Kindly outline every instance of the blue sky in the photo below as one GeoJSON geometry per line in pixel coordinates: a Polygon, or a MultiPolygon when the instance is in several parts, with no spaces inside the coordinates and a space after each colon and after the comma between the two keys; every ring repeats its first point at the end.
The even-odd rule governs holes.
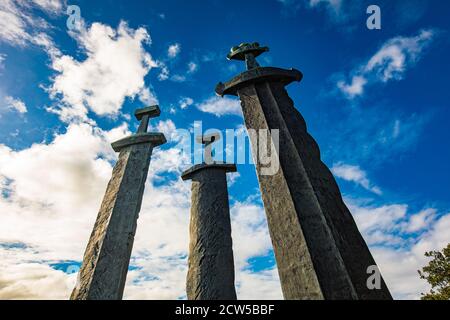
{"type": "MultiPolygon", "coordinates": [[[[78,1],[46,0],[22,1],[0,0],[0,47],[0,210],[3,222],[0,227],[0,298],[66,298],[75,283],[75,275],[64,271],[68,264],[79,264],[116,156],[109,147],[109,143],[135,130],[137,123],[130,115],[136,108],[158,102],[162,111],[161,117],[152,121],[152,130],[164,131],[170,142],[154,152],[125,294],[126,298],[184,298],[189,211],[190,183],[180,181],[179,174],[190,165],[191,159],[178,148],[184,140],[180,129],[193,130],[195,121],[200,121],[203,129],[244,129],[238,100],[231,98],[219,98],[214,95],[215,85],[245,70],[243,63],[225,60],[229,49],[239,43],[257,41],[271,50],[258,58],[261,65],[300,69],[304,75],[302,82],[292,84],[287,88],[322,151],[322,158],[336,176],[342,192],[396,299],[416,298],[428,288],[415,272],[427,261],[422,257],[425,250],[440,249],[449,242],[450,213],[449,191],[450,171],[446,168],[450,160],[449,138],[448,77],[450,66],[444,59],[450,55],[448,12],[450,7],[445,1],[398,0],[394,1],[300,0],[234,1],[78,1]],[[372,3],[381,7],[382,30],[368,30],[366,9],[372,3]],[[78,5],[81,11],[82,25],[77,31],[67,29],[67,5],[78,5]]],[[[282,298],[253,164],[238,165],[238,174],[230,177],[230,196],[239,298],[282,298]]]]}

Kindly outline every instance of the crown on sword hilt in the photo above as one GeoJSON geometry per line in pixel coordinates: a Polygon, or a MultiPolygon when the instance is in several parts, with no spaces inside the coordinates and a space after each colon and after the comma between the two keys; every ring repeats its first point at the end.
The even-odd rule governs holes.
{"type": "Polygon", "coordinates": [[[269,47],[261,47],[257,41],[253,43],[242,43],[238,46],[231,47],[230,53],[226,56],[230,60],[238,60],[246,62],[247,70],[250,70],[259,67],[258,63],[255,58],[265,52],[269,51],[269,47]]]}

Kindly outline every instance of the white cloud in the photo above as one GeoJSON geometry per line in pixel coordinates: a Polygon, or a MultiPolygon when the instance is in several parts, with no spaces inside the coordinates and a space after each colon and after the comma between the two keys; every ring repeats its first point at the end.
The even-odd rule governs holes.
{"type": "MultiPolygon", "coordinates": [[[[8,191],[8,197],[0,197],[0,204],[3,222],[0,227],[2,240],[19,241],[33,245],[36,249],[46,251],[45,259],[74,259],[84,243],[80,245],[79,228],[87,228],[93,221],[91,214],[97,210],[100,196],[104,191],[112,168],[110,162],[116,158],[109,145],[105,132],[86,124],[70,125],[66,133],[57,135],[50,144],[34,144],[29,148],[18,151],[13,150],[3,145],[0,146],[0,176],[9,183],[2,184],[1,188],[8,191]],[[40,232],[34,232],[38,224],[40,232]],[[75,250],[67,249],[71,247],[75,250]]],[[[87,236],[89,232],[81,231],[81,236],[87,236]]]]}
{"type": "Polygon", "coordinates": [[[193,62],[189,62],[188,65],[188,73],[195,73],[198,69],[198,64],[197,64],[193,62]]]}
{"type": "Polygon", "coordinates": [[[264,211],[264,209],[260,206],[250,202],[236,202],[231,209],[232,224],[233,244],[233,248],[236,268],[239,269],[247,267],[248,263],[247,261],[249,257],[260,256],[266,255],[271,248],[271,243],[264,211]]]}
{"type": "Polygon", "coordinates": [[[160,61],[158,61],[158,65],[160,66],[161,70],[160,75],[159,73],[158,78],[160,81],[164,81],[168,79],[169,79],[174,82],[178,82],[179,83],[187,81],[198,69],[198,65],[193,62],[188,63],[186,71],[177,73],[170,76],[171,73],[168,67],[164,62],[160,61]]]}
{"type": "Polygon", "coordinates": [[[422,231],[428,227],[430,225],[431,225],[436,215],[436,210],[432,208],[428,208],[416,214],[415,214],[410,217],[408,222],[404,224],[404,228],[406,232],[412,233],[422,231]]]}
{"type": "Polygon", "coordinates": [[[359,228],[368,244],[392,294],[397,299],[418,299],[420,294],[429,290],[429,285],[423,280],[419,278],[417,271],[427,264],[427,259],[424,255],[425,251],[440,250],[446,246],[450,241],[448,230],[450,226],[450,213],[444,214],[437,218],[436,209],[428,208],[414,214],[408,213],[408,205],[402,204],[386,205],[377,207],[357,204],[352,199],[346,199],[347,204],[354,217],[359,228]]]}
{"type": "Polygon", "coordinates": [[[142,102],[147,105],[156,105],[158,104],[158,100],[154,92],[148,87],[144,87],[138,92],[139,100],[142,102]]]}
{"type": "Polygon", "coordinates": [[[172,81],[177,82],[182,82],[186,81],[186,76],[177,74],[176,74],[172,76],[171,79],[172,81]]]}
{"type": "Polygon", "coordinates": [[[409,244],[408,239],[414,240],[414,237],[420,236],[436,223],[437,210],[433,208],[427,208],[417,213],[408,213],[408,205],[404,204],[394,204],[375,207],[371,206],[358,205],[354,201],[347,199],[346,201],[361,231],[365,236],[369,244],[374,245],[380,244],[391,245],[396,245],[402,243],[404,246],[409,244]]]}
{"type": "Polygon", "coordinates": [[[50,13],[61,13],[63,5],[63,1],[59,0],[33,0],[31,1],[42,9],[50,13]]]}
{"type": "Polygon", "coordinates": [[[378,232],[382,232],[383,235],[389,236],[399,229],[399,225],[402,221],[406,221],[408,206],[404,204],[400,204],[386,205],[377,207],[367,206],[361,206],[356,204],[351,201],[347,200],[347,204],[355,219],[361,232],[365,235],[366,240],[371,245],[383,243],[389,243],[389,239],[381,239],[378,232]],[[372,241],[371,237],[374,232],[375,234],[374,241],[372,241]]]}
{"type": "Polygon", "coordinates": [[[139,28],[135,30],[129,28],[126,23],[121,22],[116,31],[108,26],[96,22],[88,29],[83,31],[78,35],[77,40],[87,54],[87,58],[83,61],[78,61],[73,57],[66,55],[55,57],[52,62],[52,67],[57,73],[49,90],[53,98],[59,97],[62,104],[61,106],[49,108],[49,111],[56,112],[64,122],[76,118],[85,119],[89,109],[99,115],[116,115],[120,110],[126,98],[133,98],[138,95],[142,101],[156,103],[156,98],[145,85],[144,78],[150,70],[158,65],[146,51],[143,47],[143,43],[150,43],[150,36],[144,28],[139,28]]]}
{"type": "Polygon", "coordinates": [[[386,82],[392,79],[400,80],[408,67],[413,65],[420,59],[424,49],[429,45],[435,36],[435,32],[432,30],[422,30],[417,36],[411,37],[397,37],[387,41],[377,53],[369,59],[364,69],[365,72],[375,72],[381,81],[386,82]]]}
{"type": "Polygon", "coordinates": [[[34,144],[29,148],[18,151],[13,150],[4,145],[0,145],[0,188],[2,192],[0,199],[0,210],[2,214],[2,223],[0,227],[0,244],[9,243],[23,243],[25,248],[5,249],[0,246],[1,263],[0,298],[33,298],[67,299],[75,281],[74,275],[68,275],[49,267],[47,261],[78,260],[82,254],[88,238],[103,194],[112,169],[111,163],[116,157],[109,144],[109,138],[123,137],[128,132],[127,125],[122,125],[110,131],[103,131],[87,124],[69,125],[66,133],[56,135],[51,143],[34,144]]]}
{"type": "Polygon", "coordinates": [[[53,40],[48,34],[41,32],[36,34],[33,37],[33,43],[36,45],[40,46],[49,56],[52,60],[59,58],[61,55],[61,51],[58,49],[53,40]]]}
{"type": "Polygon", "coordinates": [[[62,271],[58,271],[45,264],[30,262],[25,261],[19,264],[13,262],[17,262],[4,257],[9,253],[5,250],[0,250],[0,254],[3,258],[0,262],[0,299],[50,299],[67,300],[75,283],[75,274],[69,276],[62,271]]]}
{"type": "Polygon", "coordinates": [[[159,61],[158,62],[158,66],[160,69],[160,73],[158,75],[158,80],[160,81],[164,81],[168,79],[170,74],[170,72],[168,68],[163,62],[159,61]]]}
{"type": "MultiPolygon", "coordinates": [[[[172,143],[178,144],[173,147],[167,148],[170,150],[164,150],[164,153],[173,149],[177,151],[184,151],[180,149],[181,145],[178,143],[181,143],[188,139],[192,138],[186,135],[190,132],[184,128],[184,130],[176,127],[175,123],[172,120],[168,119],[166,120],[162,120],[157,123],[157,125],[150,125],[150,131],[160,132],[164,133],[169,144],[172,143]]],[[[186,166],[190,163],[190,159],[186,158],[183,156],[178,155],[175,163],[173,166],[174,169],[181,169],[182,166],[186,166]]],[[[157,166],[159,171],[165,171],[157,166]]]]}
{"type": "Polygon", "coordinates": [[[403,79],[405,72],[416,64],[420,60],[424,53],[425,49],[429,46],[436,35],[436,31],[432,30],[421,30],[418,35],[410,37],[403,37],[401,36],[393,38],[384,43],[378,51],[366,62],[351,72],[350,81],[349,85],[343,78],[337,82],[337,86],[344,94],[347,98],[351,99],[363,95],[366,86],[379,82],[385,83],[392,80],[399,80],[403,79]]]}
{"type": "Polygon", "coordinates": [[[429,290],[429,285],[417,275],[417,271],[427,264],[427,259],[424,255],[425,251],[440,250],[450,242],[450,237],[447,231],[450,226],[450,213],[444,214],[436,218],[436,209],[428,208],[416,214],[408,214],[408,206],[404,204],[398,205],[387,205],[379,207],[374,207],[355,204],[352,200],[346,199],[347,204],[354,216],[360,230],[371,248],[372,253],[394,297],[398,299],[418,299],[420,294],[429,290]]]}
{"type": "Polygon", "coordinates": [[[128,284],[125,289],[125,298],[158,299],[176,299],[185,293],[185,281],[187,266],[186,256],[189,242],[188,235],[190,196],[190,184],[177,179],[166,183],[158,188],[153,185],[151,181],[159,181],[158,177],[167,167],[171,170],[177,170],[173,163],[175,159],[168,155],[176,155],[170,150],[162,152],[158,149],[152,158],[151,169],[149,174],[150,180],[146,185],[142,207],[138,223],[138,227],[133,251],[132,264],[140,268],[127,279],[128,284]],[[173,159],[169,166],[161,159],[173,159]],[[133,284],[133,278],[140,279],[133,284]]]}
{"type": "Polygon", "coordinates": [[[251,272],[247,270],[240,272],[236,278],[238,299],[245,300],[282,300],[283,298],[277,268],[268,270],[264,270],[260,272],[251,272]]]}
{"type": "Polygon", "coordinates": [[[227,174],[227,183],[228,187],[234,185],[239,178],[241,176],[239,172],[232,172],[227,174]]]}
{"type": "Polygon", "coordinates": [[[391,291],[397,299],[419,299],[421,293],[425,293],[429,291],[430,287],[425,281],[419,278],[417,271],[427,264],[429,260],[424,256],[425,252],[433,250],[440,250],[445,247],[450,241],[448,230],[450,229],[450,214],[446,214],[432,224],[427,225],[428,230],[417,239],[411,247],[395,249],[384,247],[376,247],[371,250],[391,291]]]}
{"type": "Polygon", "coordinates": [[[170,45],[168,48],[167,54],[169,58],[174,58],[180,53],[181,49],[181,45],[178,43],[177,43],[170,45]]]}
{"type": "Polygon", "coordinates": [[[16,152],[4,145],[0,145],[0,211],[2,215],[2,222],[0,226],[0,244],[9,243],[22,243],[25,248],[7,249],[0,246],[0,275],[0,298],[36,298],[67,299],[74,284],[74,277],[48,267],[49,261],[78,260],[83,252],[92,228],[99,205],[112,169],[110,162],[116,158],[109,145],[107,135],[118,136],[118,131],[122,131],[122,135],[127,132],[126,126],[106,132],[87,124],[69,125],[66,133],[56,135],[50,144],[40,143],[16,152]]]}
{"type": "Polygon", "coordinates": [[[181,109],[185,109],[189,106],[191,106],[194,102],[194,100],[192,98],[188,97],[184,97],[179,100],[179,104],[181,109]]]}
{"type": "Polygon", "coordinates": [[[62,8],[62,2],[58,0],[33,0],[33,2],[6,0],[2,0],[0,3],[0,40],[15,46],[24,46],[35,43],[34,40],[35,35],[51,28],[50,24],[44,19],[33,14],[33,7],[37,7],[42,10],[48,13],[57,13],[62,8]]]}
{"type": "Polygon", "coordinates": [[[201,111],[208,113],[214,114],[218,117],[225,115],[242,115],[241,107],[239,100],[227,97],[221,98],[222,97],[213,96],[199,104],[197,104],[197,108],[201,111]]]}
{"type": "Polygon", "coordinates": [[[10,96],[6,96],[5,98],[6,106],[8,109],[14,110],[22,114],[27,112],[27,108],[25,104],[22,100],[18,99],[16,99],[10,96]]]}
{"type": "Polygon", "coordinates": [[[176,74],[171,77],[171,80],[175,82],[183,82],[189,79],[190,76],[197,72],[198,68],[198,64],[197,64],[193,62],[189,62],[187,66],[187,69],[185,73],[183,74],[176,74]]]}
{"type": "Polygon", "coordinates": [[[339,163],[334,165],[331,169],[334,175],[344,180],[353,182],[374,193],[379,195],[383,194],[379,187],[373,186],[367,177],[367,173],[358,166],[349,165],[345,164],[339,163]]]}
{"type": "Polygon", "coordinates": [[[362,95],[364,90],[364,86],[366,85],[368,81],[364,77],[360,76],[354,76],[352,79],[351,84],[347,84],[346,82],[342,80],[337,83],[338,88],[345,94],[350,98],[354,98],[354,97],[362,95]]]}
{"type": "Polygon", "coordinates": [[[27,31],[27,20],[31,21],[26,13],[21,14],[20,9],[12,0],[6,0],[0,2],[0,39],[9,43],[22,46],[25,45],[30,38],[30,36],[27,31]]]}

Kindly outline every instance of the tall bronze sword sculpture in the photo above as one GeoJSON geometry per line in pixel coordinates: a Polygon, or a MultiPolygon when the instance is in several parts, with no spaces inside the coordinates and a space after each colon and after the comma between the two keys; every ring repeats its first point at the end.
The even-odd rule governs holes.
{"type": "Polygon", "coordinates": [[[218,83],[215,92],[221,96],[234,95],[240,98],[247,129],[279,129],[279,171],[271,175],[265,175],[263,166],[258,159],[255,136],[250,136],[260,186],[283,292],[285,299],[393,299],[382,277],[380,289],[370,290],[367,285],[367,268],[377,266],[351,215],[343,200],[333,175],[321,160],[319,148],[313,138],[308,134],[305,121],[301,115],[295,108],[285,88],[289,83],[302,80],[302,74],[299,70],[259,66],[255,58],[269,49],[256,43],[235,46],[227,58],[246,62],[247,70],[225,83],[218,83]]]}
{"type": "Polygon", "coordinates": [[[120,152],[118,160],[115,166],[105,194],[92,232],[85,252],[82,265],[79,274],[77,284],[70,298],[74,300],[117,300],[122,299],[131,253],[144,191],[144,186],[147,176],[153,148],[165,143],[166,139],[162,133],[147,133],[149,118],[160,116],[160,110],[158,106],[150,107],[136,110],[135,115],[137,119],[141,121],[137,133],[113,143],[112,147],[116,152],[120,152]]]}

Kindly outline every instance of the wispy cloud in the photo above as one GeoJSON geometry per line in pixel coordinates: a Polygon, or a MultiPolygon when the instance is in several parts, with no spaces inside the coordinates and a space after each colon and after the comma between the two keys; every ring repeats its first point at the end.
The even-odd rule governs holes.
{"type": "Polygon", "coordinates": [[[44,19],[33,14],[33,8],[37,8],[49,14],[60,14],[62,8],[63,2],[58,0],[42,0],[24,1],[2,0],[0,3],[0,40],[14,46],[24,46],[35,43],[34,37],[41,32],[51,29],[50,24],[44,19]]]}
{"type": "Polygon", "coordinates": [[[27,108],[25,104],[22,100],[14,98],[10,96],[6,96],[5,98],[6,108],[11,109],[9,110],[14,110],[22,114],[27,112],[27,108]]]}
{"type": "Polygon", "coordinates": [[[168,79],[169,79],[170,73],[170,71],[166,64],[161,61],[158,61],[157,64],[160,69],[160,73],[158,75],[158,80],[160,81],[164,81],[168,79]]]}
{"type": "Polygon", "coordinates": [[[181,45],[177,43],[174,44],[169,46],[167,56],[166,58],[156,61],[159,68],[161,68],[160,74],[158,75],[158,79],[161,81],[169,80],[175,82],[181,83],[190,80],[194,73],[196,73],[199,67],[198,63],[191,61],[185,65],[185,70],[175,70],[174,65],[177,62],[175,58],[178,56],[181,50],[181,45]]]}
{"type": "Polygon", "coordinates": [[[338,89],[349,99],[353,99],[364,95],[367,86],[377,83],[385,83],[391,81],[403,79],[405,73],[419,61],[435,37],[437,32],[434,30],[421,30],[418,35],[410,37],[396,37],[391,39],[384,43],[378,51],[363,64],[354,69],[350,74],[349,81],[342,79],[337,82],[338,89]]]}
{"type": "Polygon", "coordinates": [[[198,64],[194,62],[193,63],[192,61],[188,63],[188,73],[195,73],[198,69],[198,64]]]}
{"type": "Polygon", "coordinates": [[[43,10],[44,10],[49,13],[53,13],[58,14],[62,12],[63,6],[65,2],[64,0],[33,0],[30,2],[32,2],[43,10]]]}
{"type": "Polygon", "coordinates": [[[171,76],[170,79],[171,81],[178,82],[184,82],[189,80],[192,76],[192,75],[198,71],[199,65],[196,63],[192,61],[187,64],[187,66],[186,71],[182,71],[171,76]]]}
{"type": "Polygon", "coordinates": [[[175,82],[185,82],[187,80],[186,76],[178,74],[174,74],[170,79],[175,82]]]}
{"type": "Polygon", "coordinates": [[[239,100],[227,97],[221,98],[222,97],[213,96],[200,103],[196,105],[199,110],[206,113],[210,113],[219,117],[226,115],[242,115],[242,113],[239,100]]]}
{"type": "Polygon", "coordinates": [[[30,42],[31,37],[27,30],[29,24],[35,24],[35,20],[30,17],[27,13],[21,12],[21,8],[13,1],[9,0],[4,1],[0,2],[0,39],[11,44],[15,45],[24,46],[29,40],[30,42]]]}
{"type": "Polygon", "coordinates": [[[179,101],[179,105],[181,109],[185,109],[189,106],[191,106],[194,102],[194,100],[192,98],[188,97],[182,97],[179,101]]]}
{"type": "Polygon", "coordinates": [[[374,193],[381,196],[382,192],[379,187],[373,185],[369,180],[365,171],[364,171],[358,166],[351,165],[340,163],[333,165],[331,170],[335,176],[344,180],[356,183],[356,184],[361,186],[365,189],[374,193]]]}
{"type": "Polygon", "coordinates": [[[169,58],[175,58],[180,53],[181,49],[181,45],[178,43],[174,43],[168,47],[167,54],[169,58]]]}

